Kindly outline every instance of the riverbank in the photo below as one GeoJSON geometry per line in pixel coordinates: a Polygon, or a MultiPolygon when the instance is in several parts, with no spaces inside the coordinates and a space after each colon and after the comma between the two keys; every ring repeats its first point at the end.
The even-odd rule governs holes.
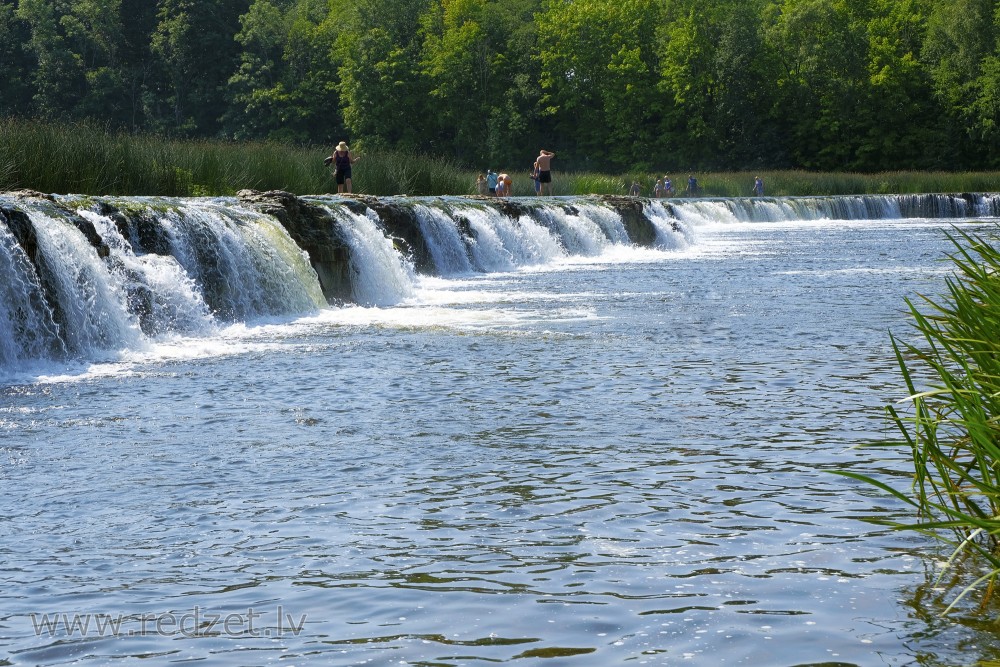
{"type": "MultiPolygon", "coordinates": [[[[111,132],[93,125],[59,125],[6,119],[0,122],[0,191],[30,189],[50,193],[121,195],[203,196],[234,195],[241,189],[282,190],[301,195],[327,193],[336,189],[329,171],[321,162],[330,146],[297,146],[267,142],[231,142],[219,140],[185,140],[111,132]]],[[[1000,172],[945,172],[823,173],[800,171],[735,171],[696,174],[704,196],[749,196],[755,175],[764,179],[766,196],[814,196],[859,194],[899,194],[1000,191],[1000,172]]],[[[351,148],[365,157],[354,170],[354,192],[381,196],[405,194],[422,196],[475,194],[476,170],[447,159],[365,148],[360,142],[351,148]]],[[[625,194],[632,181],[638,181],[644,195],[651,195],[655,179],[668,173],[603,174],[560,171],[557,158],[553,163],[555,195],[625,194]]],[[[535,148],[526,147],[524,165],[483,165],[512,175],[514,196],[533,196],[533,186],[528,174],[535,148]]],[[[670,173],[676,187],[684,187],[688,173],[670,173]]]]}

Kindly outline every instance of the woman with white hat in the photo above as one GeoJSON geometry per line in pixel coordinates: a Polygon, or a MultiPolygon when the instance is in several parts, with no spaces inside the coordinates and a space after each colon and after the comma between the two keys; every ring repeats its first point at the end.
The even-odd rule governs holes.
{"type": "Polygon", "coordinates": [[[352,193],[352,172],[351,167],[361,156],[353,157],[346,142],[340,141],[332,155],[328,159],[327,164],[333,163],[335,170],[334,174],[338,189],[338,194],[343,193],[346,186],[346,193],[352,193]]]}

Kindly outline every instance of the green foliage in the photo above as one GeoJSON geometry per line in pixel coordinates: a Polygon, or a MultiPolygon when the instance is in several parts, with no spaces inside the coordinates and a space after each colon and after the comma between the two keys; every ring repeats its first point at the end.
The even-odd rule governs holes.
{"type": "Polygon", "coordinates": [[[587,148],[566,151],[564,157],[586,164],[611,160],[616,164],[649,164],[658,142],[656,119],[661,111],[662,101],[656,89],[657,75],[653,50],[653,39],[659,14],[658,3],[648,0],[550,0],[545,11],[537,16],[542,96],[540,100],[546,114],[556,120],[556,129],[563,136],[572,137],[572,144],[587,148]]]}
{"type": "Polygon", "coordinates": [[[558,151],[562,168],[588,171],[799,168],[828,171],[959,170],[992,168],[1000,164],[1000,29],[990,0],[625,0],[339,0],[0,0],[0,116],[103,123],[110,128],[183,137],[329,144],[341,140],[422,155],[447,156],[467,164],[519,164],[543,146],[558,151]]]}
{"type": "Polygon", "coordinates": [[[158,0],[157,26],[151,37],[151,51],[159,60],[165,72],[167,117],[159,122],[160,128],[186,136],[216,134],[225,100],[225,84],[237,66],[239,55],[235,38],[240,17],[249,8],[249,0],[215,0],[208,2],[197,0],[158,0]]]}
{"type": "Polygon", "coordinates": [[[229,105],[224,120],[236,139],[263,138],[287,142],[333,141],[346,134],[335,110],[339,108],[337,63],[330,57],[338,35],[337,18],[325,3],[309,2],[292,3],[255,0],[246,14],[240,17],[241,28],[234,39],[242,46],[239,68],[228,80],[229,105]]]}
{"type": "Polygon", "coordinates": [[[1000,573],[1000,251],[982,237],[961,234],[952,240],[957,249],[952,256],[955,274],[947,280],[947,296],[942,300],[922,299],[921,306],[908,301],[914,326],[921,339],[917,344],[902,343],[894,337],[893,344],[913,410],[902,412],[890,405],[886,410],[902,435],[901,445],[909,450],[915,471],[911,488],[901,490],[872,477],[851,473],[841,473],[874,485],[915,508],[922,520],[911,524],[890,523],[897,528],[926,533],[949,544],[953,550],[949,563],[969,558],[986,563],[986,573],[968,583],[949,609],[955,606],[962,597],[986,583],[985,604],[1000,573]]]}
{"type": "MultiPolygon", "coordinates": [[[[174,140],[121,132],[86,123],[72,125],[0,120],[0,190],[29,189],[55,193],[200,196],[233,194],[244,188],[263,190],[278,189],[304,195],[335,191],[330,172],[322,166],[322,157],[330,153],[331,147],[296,146],[269,141],[174,140]]],[[[763,170],[754,172],[714,172],[698,175],[705,196],[749,196],[755,175],[763,176],[768,196],[825,195],[877,193],[1000,192],[1000,172],[883,172],[874,174],[763,170]]],[[[363,158],[354,171],[354,193],[379,195],[474,195],[476,174],[454,160],[354,144],[352,151],[363,158]]],[[[554,195],[624,194],[634,178],[649,195],[653,182],[664,174],[634,171],[624,174],[567,171],[555,168],[553,188],[554,195]]],[[[515,196],[534,196],[533,186],[525,166],[500,169],[513,176],[515,196]]],[[[684,174],[674,174],[675,183],[682,183],[684,174]]]]}

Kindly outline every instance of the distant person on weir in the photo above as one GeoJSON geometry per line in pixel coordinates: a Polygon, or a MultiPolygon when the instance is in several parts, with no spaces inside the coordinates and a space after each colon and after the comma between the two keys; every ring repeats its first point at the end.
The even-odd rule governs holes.
{"type": "Polygon", "coordinates": [[[699,192],[699,186],[697,180],[693,175],[689,175],[687,190],[688,196],[698,196],[699,192]]]}
{"type": "Polygon", "coordinates": [[[760,176],[756,176],[754,181],[753,190],[754,195],[758,197],[764,197],[764,185],[763,181],[760,176]]]}
{"type": "Polygon", "coordinates": [[[555,157],[556,153],[542,149],[536,160],[538,167],[538,180],[541,186],[541,193],[543,194],[546,187],[548,188],[548,193],[551,197],[553,193],[552,187],[551,170],[550,161],[555,157]]]}
{"type": "Polygon", "coordinates": [[[360,159],[360,156],[353,157],[346,142],[340,141],[331,157],[335,170],[335,178],[338,188],[338,194],[342,193],[346,190],[347,194],[352,192],[352,165],[360,159]]]}

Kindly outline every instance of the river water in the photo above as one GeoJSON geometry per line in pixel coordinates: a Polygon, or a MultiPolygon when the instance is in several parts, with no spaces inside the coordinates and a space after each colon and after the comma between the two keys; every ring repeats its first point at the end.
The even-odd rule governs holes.
{"type": "Polygon", "coordinates": [[[923,537],[894,533],[863,518],[910,518],[903,505],[832,470],[905,474],[904,456],[854,446],[895,436],[881,409],[904,396],[888,333],[911,337],[903,299],[943,292],[951,226],[974,230],[992,220],[794,220],[751,222],[712,218],[691,207],[676,240],[652,249],[619,244],[506,270],[411,278],[395,305],[324,307],[301,316],[252,318],[196,335],[172,336],[86,358],[8,370],[0,387],[0,654],[0,664],[425,665],[535,664],[558,665],[970,665],[1000,658],[992,628],[971,610],[939,618],[947,598],[933,591],[938,548],[923,537]]]}

